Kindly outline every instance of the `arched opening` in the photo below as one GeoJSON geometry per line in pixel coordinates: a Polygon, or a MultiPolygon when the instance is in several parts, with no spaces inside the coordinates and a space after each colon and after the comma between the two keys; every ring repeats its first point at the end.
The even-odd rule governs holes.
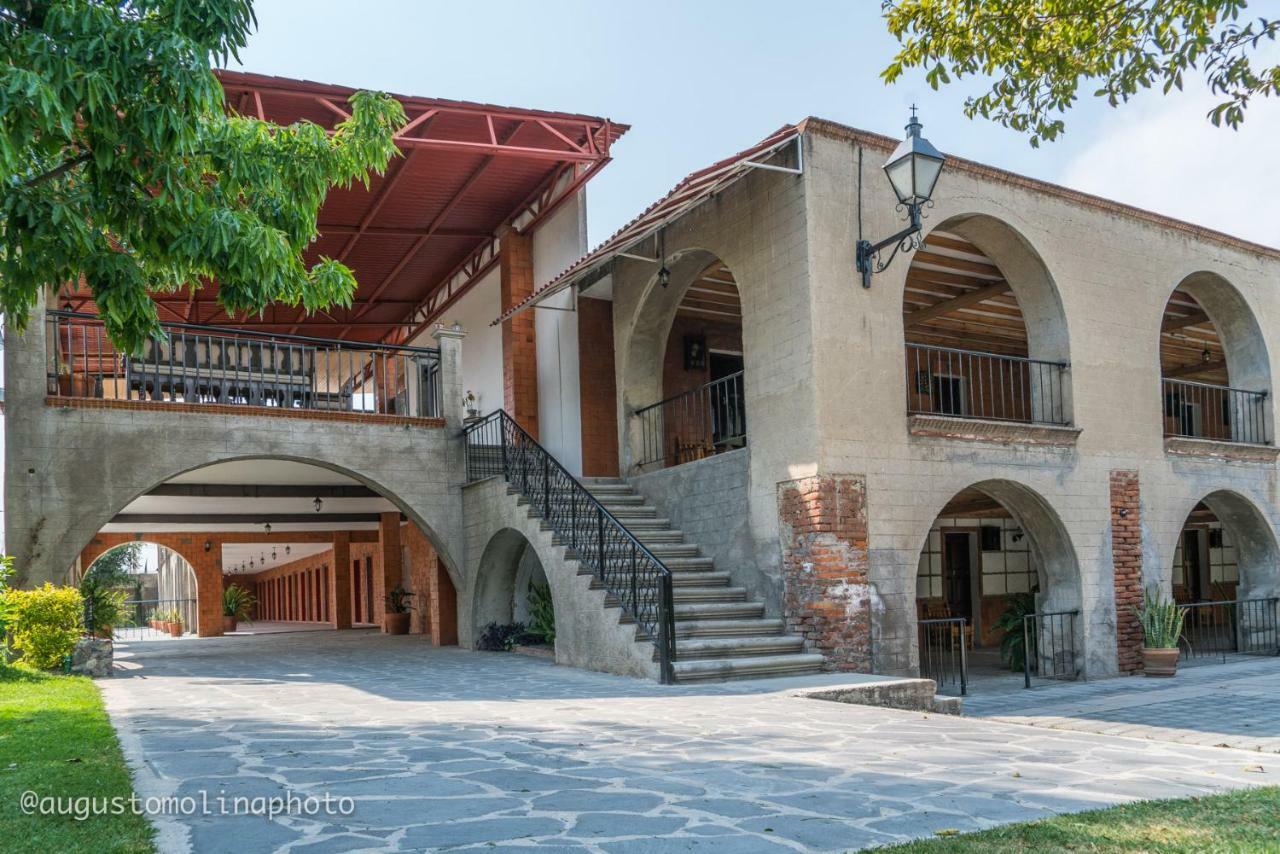
{"type": "Polygon", "coordinates": [[[79,563],[87,565],[117,544],[143,539],[186,559],[194,576],[194,615],[184,623],[204,636],[222,634],[268,634],[306,630],[363,627],[394,633],[428,633],[436,644],[457,643],[456,591],[449,570],[430,530],[384,491],[333,467],[294,459],[260,458],[228,460],[197,467],[153,485],[108,519],[81,554],[79,563]],[[231,587],[248,594],[248,601],[235,608],[231,587]]]}
{"type": "Polygon", "coordinates": [[[1071,395],[1067,375],[1069,351],[1066,321],[1056,288],[1040,257],[1016,231],[990,216],[975,215],[950,218],[929,234],[908,268],[903,304],[908,412],[913,415],[1057,425],[1071,424],[1071,395]]]}
{"type": "Polygon", "coordinates": [[[678,465],[744,447],[747,441],[747,416],[745,402],[745,362],[742,303],[735,275],[720,258],[703,250],[689,250],[667,261],[671,277],[665,286],[655,277],[647,289],[627,363],[625,393],[635,412],[629,429],[633,466],[646,470],[678,465]]]}
{"type": "Polygon", "coordinates": [[[1043,678],[1075,678],[1082,671],[1079,570],[1074,552],[1058,516],[1039,495],[1024,486],[1006,481],[987,481],[961,490],[939,511],[921,547],[915,579],[920,671],[946,688],[956,688],[969,673],[980,678],[1030,671],[1043,678]]]}
{"type": "Polygon", "coordinates": [[[497,649],[514,644],[555,647],[555,616],[548,578],[538,555],[524,535],[512,529],[504,529],[493,536],[487,545],[480,561],[473,600],[473,621],[477,634],[477,647],[481,649],[497,649]]]}
{"type": "Polygon", "coordinates": [[[161,640],[199,632],[198,583],[194,568],[180,553],[164,545],[143,539],[135,539],[109,547],[87,565],[79,558],[68,574],[68,583],[79,588],[86,599],[93,599],[92,618],[98,630],[110,629],[116,641],[161,640]]]}
{"type": "Polygon", "coordinates": [[[1223,278],[1206,272],[1188,276],[1172,293],[1163,313],[1160,335],[1161,386],[1165,436],[1267,445],[1271,442],[1270,368],[1262,332],[1243,297],[1223,278]]]}
{"type": "Polygon", "coordinates": [[[1269,522],[1249,500],[1235,492],[1217,491],[1205,496],[1189,513],[1174,545],[1170,581],[1172,596],[1185,612],[1181,659],[1188,663],[1216,663],[1236,654],[1280,654],[1280,634],[1277,623],[1280,598],[1280,554],[1269,522]]]}

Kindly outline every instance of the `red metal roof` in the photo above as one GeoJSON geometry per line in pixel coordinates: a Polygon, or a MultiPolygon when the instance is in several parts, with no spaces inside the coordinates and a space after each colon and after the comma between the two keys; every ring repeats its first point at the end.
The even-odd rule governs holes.
{"type": "MultiPolygon", "coordinates": [[[[353,269],[359,283],[353,306],[306,317],[300,308],[272,305],[261,318],[229,318],[216,303],[216,283],[205,284],[194,293],[156,294],[162,320],[204,323],[368,341],[407,341],[497,264],[499,234],[510,226],[525,232],[535,227],[610,161],[610,147],[629,127],[602,117],[397,95],[409,120],[396,139],[403,156],[392,161],[383,176],[373,176],[369,185],[331,191],[319,214],[319,236],[306,252],[308,263],[323,255],[340,260],[353,269]]],[[[235,71],[219,71],[229,110],[285,124],[304,119],[331,128],[346,115],[353,88],[235,71]]],[[[77,310],[95,310],[88,290],[77,289],[65,294],[60,305],[77,310]]]]}
{"type": "Polygon", "coordinates": [[[801,131],[798,125],[786,125],[753,146],[692,173],[679,182],[672,190],[605,241],[541,287],[519,304],[511,308],[492,323],[497,324],[589,275],[619,253],[625,251],[648,238],[668,223],[729,185],[770,155],[796,139],[801,131]]]}

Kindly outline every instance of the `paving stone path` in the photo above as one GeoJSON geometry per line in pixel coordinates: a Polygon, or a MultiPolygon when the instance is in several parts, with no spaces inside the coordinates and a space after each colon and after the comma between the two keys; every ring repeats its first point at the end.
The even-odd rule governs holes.
{"type": "Polygon", "coordinates": [[[1280,781],[1280,764],[1259,770],[1257,753],[1052,730],[990,721],[870,708],[798,697],[793,682],[671,687],[555,666],[545,660],[429,647],[419,638],[344,632],[193,640],[128,648],[119,677],[102,682],[111,717],[120,731],[141,795],[208,797],[350,797],[355,808],[352,815],[158,817],[163,851],[258,852],[419,851],[470,847],[611,852],[762,852],[845,850],[1152,797],[1185,796],[1280,781]]]}
{"type": "Polygon", "coordinates": [[[1280,753],[1280,657],[1241,657],[1222,663],[1182,667],[1173,679],[1121,678],[1084,683],[1043,683],[1031,690],[1022,690],[1020,679],[1003,680],[997,685],[977,684],[964,704],[966,715],[1048,728],[1133,737],[1178,743],[1237,748],[1269,753],[1280,753]]]}

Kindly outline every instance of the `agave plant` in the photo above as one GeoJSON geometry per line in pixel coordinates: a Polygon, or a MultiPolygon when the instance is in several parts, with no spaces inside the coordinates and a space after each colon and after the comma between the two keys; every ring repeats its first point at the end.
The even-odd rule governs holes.
{"type": "Polygon", "coordinates": [[[1185,612],[1177,603],[1165,599],[1162,591],[1155,585],[1151,585],[1145,590],[1142,608],[1131,608],[1138,618],[1144,632],[1144,646],[1149,649],[1169,649],[1176,648],[1182,635],[1185,612]]]}

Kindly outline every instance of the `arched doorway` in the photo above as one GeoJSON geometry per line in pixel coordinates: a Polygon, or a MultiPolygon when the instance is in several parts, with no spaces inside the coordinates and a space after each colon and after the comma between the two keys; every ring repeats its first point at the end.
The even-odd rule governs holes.
{"type": "Polygon", "coordinates": [[[554,647],[555,637],[555,614],[551,599],[550,583],[537,552],[523,534],[513,529],[504,529],[495,534],[487,544],[479,565],[472,606],[478,649],[495,648],[505,641],[554,647]]]}
{"type": "Polygon", "coordinates": [[[1162,317],[1159,348],[1164,435],[1169,437],[1269,445],[1272,437],[1269,360],[1261,330],[1243,297],[1228,282],[1215,274],[1197,272],[1183,280],[1170,296],[1162,317]]]}
{"type": "Polygon", "coordinates": [[[431,531],[389,494],[331,466],[287,458],[259,457],[204,464],[166,479],[126,503],[104,523],[80,556],[83,564],[120,542],[144,539],[182,554],[194,568],[196,605],[194,619],[188,621],[203,636],[226,633],[253,634],[363,626],[388,631],[398,620],[389,618],[395,600],[410,603],[409,631],[430,634],[435,644],[457,643],[457,598],[450,571],[431,531]],[[224,616],[224,592],[234,585],[250,593],[254,604],[233,626],[224,616]],[[399,587],[410,596],[393,596],[399,587]]]}
{"type": "Polygon", "coordinates": [[[1214,663],[1239,654],[1280,654],[1280,553],[1270,524],[1253,503],[1238,493],[1217,490],[1196,503],[1186,518],[1174,544],[1169,586],[1173,598],[1185,612],[1181,659],[1188,663],[1214,663]]]}
{"type": "Polygon", "coordinates": [[[80,558],[68,573],[68,582],[80,588],[83,596],[100,601],[103,595],[114,595],[116,600],[106,615],[100,605],[93,617],[96,626],[109,625],[116,641],[157,640],[199,633],[198,584],[194,566],[176,550],[160,543],[144,539],[132,539],[107,548],[87,564],[80,558]],[[176,629],[160,626],[161,622],[176,625],[176,629]]]}
{"type": "Polygon", "coordinates": [[[746,380],[742,301],[737,280],[726,262],[706,250],[689,250],[673,256],[667,263],[667,276],[656,275],[648,287],[627,358],[624,392],[634,411],[629,428],[632,466],[640,470],[651,470],[690,462],[744,447],[747,443],[746,380]]]}
{"type": "Polygon", "coordinates": [[[1007,481],[987,481],[960,490],[940,510],[921,545],[915,578],[917,641],[921,673],[945,687],[959,687],[962,666],[978,678],[1029,671],[1042,678],[1077,678],[1083,668],[1080,577],[1076,557],[1061,521],[1044,499],[1025,486],[1007,481]]]}
{"type": "Polygon", "coordinates": [[[931,231],[908,268],[903,304],[908,411],[911,415],[1056,425],[1071,424],[1071,392],[1068,380],[1069,348],[1066,321],[1055,284],[1041,259],[1023,238],[1005,223],[983,214],[950,218],[931,231]]]}

